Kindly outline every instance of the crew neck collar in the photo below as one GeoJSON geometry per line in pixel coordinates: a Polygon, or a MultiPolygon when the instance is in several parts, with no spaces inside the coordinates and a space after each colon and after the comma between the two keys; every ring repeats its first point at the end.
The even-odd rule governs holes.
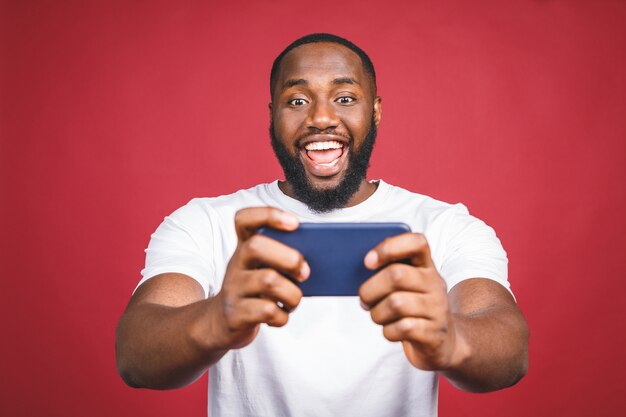
{"type": "Polygon", "coordinates": [[[376,190],[364,201],[354,206],[334,210],[327,213],[317,213],[309,209],[305,204],[298,200],[288,196],[281,191],[278,185],[278,179],[274,182],[267,184],[268,193],[278,202],[277,206],[293,213],[300,217],[302,220],[316,222],[326,221],[330,220],[335,221],[357,221],[369,215],[380,205],[389,189],[389,185],[382,180],[374,180],[369,182],[377,184],[376,190]]]}

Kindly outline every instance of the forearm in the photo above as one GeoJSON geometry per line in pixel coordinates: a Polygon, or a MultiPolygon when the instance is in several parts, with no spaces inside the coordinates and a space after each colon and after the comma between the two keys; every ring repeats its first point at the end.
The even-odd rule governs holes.
{"type": "Polygon", "coordinates": [[[180,307],[172,307],[151,303],[143,303],[130,306],[120,320],[117,330],[116,347],[118,371],[126,383],[133,387],[160,389],[168,389],[181,387],[190,384],[200,377],[207,368],[217,361],[225,354],[227,350],[213,349],[209,346],[200,344],[196,336],[200,327],[198,323],[202,323],[202,331],[206,331],[206,325],[211,323],[205,319],[207,305],[213,300],[204,300],[180,307]]]}
{"type": "Polygon", "coordinates": [[[444,376],[454,385],[463,390],[473,392],[486,392],[505,388],[515,384],[526,374],[528,367],[528,327],[521,313],[515,306],[498,306],[471,314],[453,314],[454,330],[460,357],[460,362],[452,369],[440,372],[444,376]]]}

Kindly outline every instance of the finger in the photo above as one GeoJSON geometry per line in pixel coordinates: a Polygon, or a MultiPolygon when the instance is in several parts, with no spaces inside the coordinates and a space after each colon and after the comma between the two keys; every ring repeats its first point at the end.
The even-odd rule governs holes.
{"type": "Polygon", "coordinates": [[[425,318],[406,317],[386,325],[383,328],[383,336],[390,341],[395,342],[408,340],[419,344],[427,340],[428,329],[431,325],[431,321],[425,318]]]}
{"type": "Polygon", "coordinates": [[[435,319],[432,313],[434,309],[429,309],[429,298],[423,294],[408,292],[394,292],[385,298],[369,311],[374,322],[381,325],[385,325],[402,319],[406,317],[422,318],[429,319],[435,319]]]}
{"type": "Polygon", "coordinates": [[[279,271],[299,281],[303,281],[307,279],[310,273],[310,268],[300,252],[284,244],[266,236],[256,234],[252,236],[242,244],[238,259],[244,269],[263,267],[268,267],[279,271]]]}
{"type": "Polygon", "coordinates": [[[295,230],[299,224],[299,220],[294,214],[272,207],[252,207],[239,210],[235,216],[235,225],[236,233],[240,241],[244,241],[254,234],[259,227],[264,226],[269,226],[280,230],[289,231],[295,230]]]}
{"type": "Polygon", "coordinates": [[[288,313],[280,308],[274,301],[266,299],[256,298],[242,298],[237,304],[236,309],[228,318],[229,325],[234,331],[248,329],[262,323],[275,327],[280,327],[285,325],[288,320],[288,313]]]}
{"type": "Polygon", "coordinates": [[[417,233],[405,233],[384,240],[374,248],[368,252],[364,260],[365,266],[371,269],[377,269],[392,262],[405,260],[409,260],[413,266],[428,267],[432,266],[432,261],[429,246],[424,235],[417,233]]]}
{"type": "Polygon", "coordinates": [[[387,266],[363,283],[359,289],[359,295],[363,303],[367,306],[371,307],[375,305],[384,298],[396,291],[424,292],[428,289],[424,277],[424,270],[405,264],[395,263],[387,266]]]}
{"type": "Polygon", "coordinates": [[[266,268],[248,272],[245,278],[245,285],[242,289],[241,295],[245,297],[260,297],[272,300],[279,303],[285,311],[290,312],[294,310],[299,304],[302,298],[302,291],[291,281],[273,269],[266,268]]]}

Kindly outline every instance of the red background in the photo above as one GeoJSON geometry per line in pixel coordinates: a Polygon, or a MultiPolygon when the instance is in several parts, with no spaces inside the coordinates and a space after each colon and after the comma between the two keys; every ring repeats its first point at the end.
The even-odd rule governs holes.
{"type": "Polygon", "coordinates": [[[624,305],[626,168],[626,3],[618,1],[447,1],[386,2],[342,0],[309,2],[109,1],[1,1],[0,253],[2,258],[0,300],[2,322],[0,402],[3,416],[201,416],[206,414],[206,379],[180,391],[160,392],[129,389],[115,373],[114,328],[139,277],[149,236],[164,216],[194,197],[224,194],[282,176],[268,141],[268,77],[272,59],[295,37],[315,31],[330,31],[350,38],[369,52],[377,68],[384,112],[370,176],[451,202],[461,201],[495,228],[509,253],[512,286],[531,327],[530,374],[514,388],[486,395],[465,394],[442,383],[440,406],[441,416],[607,416],[620,414],[626,405],[624,387],[624,305]]]}

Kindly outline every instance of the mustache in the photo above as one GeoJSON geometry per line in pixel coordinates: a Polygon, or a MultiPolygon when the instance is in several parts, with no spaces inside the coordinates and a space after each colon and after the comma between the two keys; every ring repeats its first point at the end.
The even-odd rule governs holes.
{"type": "Polygon", "coordinates": [[[346,133],[340,132],[334,128],[324,129],[320,129],[312,128],[311,130],[304,134],[300,136],[296,139],[295,144],[297,147],[301,147],[302,142],[306,140],[310,137],[316,135],[330,135],[342,137],[346,139],[350,147],[352,147],[353,141],[352,136],[346,133]]]}

